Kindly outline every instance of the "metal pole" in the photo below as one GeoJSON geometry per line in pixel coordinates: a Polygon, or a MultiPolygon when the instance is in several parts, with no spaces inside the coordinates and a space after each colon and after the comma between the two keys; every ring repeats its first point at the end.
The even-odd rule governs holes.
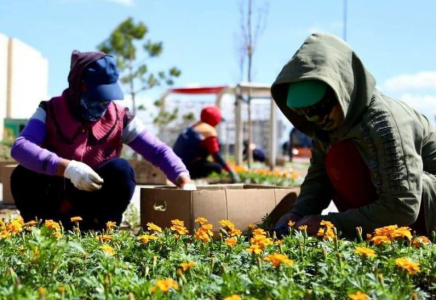
{"type": "Polygon", "coordinates": [[[270,102],[271,100],[270,119],[270,139],[269,152],[270,168],[272,171],[275,167],[276,163],[276,156],[277,134],[277,108],[275,103],[273,99],[271,97],[270,102]]]}
{"type": "Polygon", "coordinates": [[[243,161],[242,153],[243,151],[243,133],[242,110],[242,101],[239,99],[241,95],[241,89],[238,85],[236,88],[235,97],[235,132],[235,160],[237,165],[242,165],[243,161]]]}

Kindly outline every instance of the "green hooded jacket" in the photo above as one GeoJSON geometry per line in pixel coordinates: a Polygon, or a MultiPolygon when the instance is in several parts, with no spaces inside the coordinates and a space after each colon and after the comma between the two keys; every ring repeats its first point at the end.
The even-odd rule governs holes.
{"type": "Polygon", "coordinates": [[[389,225],[408,226],[416,221],[421,206],[423,206],[427,231],[429,235],[436,225],[436,158],[436,130],[430,123],[427,118],[402,102],[394,100],[384,95],[375,88],[375,80],[352,49],[345,43],[332,35],[324,34],[312,34],[284,67],[271,87],[272,96],[283,113],[296,128],[313,138],[311,166],[301,188],[301,192],[296,205],[290,210],[302,216],[320,214],[330,203],[334,191],[325,169],[325,159],[328,147],[338,141],[349,139],[353,141],[370,171],[370,175],[378,196],[376,200],[365,206],[338,213],[330,213],[322,218],[329,220],[346,236],[355,236],[356,227],[361,226],[366,233],[370,233],[376,228],[389,225]],[[297,114],[287,107],[286,102],[289,83],[308,79],[324,81],[334,90],[344,113],[344,120],[338,129],[331,133],[318,129],[304,117],[297,114]]]}

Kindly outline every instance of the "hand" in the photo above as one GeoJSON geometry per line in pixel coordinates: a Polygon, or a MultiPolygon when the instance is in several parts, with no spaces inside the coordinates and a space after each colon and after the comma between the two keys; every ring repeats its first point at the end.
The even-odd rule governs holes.
{"type": "Polygon", "coordinates": [[[240,183],[241,181],[238,174],[233,170],[229,170],[229,173],[231,177],[232,183],[240,183]]]}
{"type": "Polygon", "coordinates": [[[70,179],[73,184],[77,189],[85,191],[96,191],[101,189],[103,184],[103,179],[90,167],[84,163],[72,160],[67,166],[64,173],[64,177],[70,179]]]}
{"type": "Polygon", "coordinates": [[[272,228],[271,230],[276,232],[277,237],[280,238],[284,235],[290,234],[289,233],[289,222],[292,221],[292,222],[297,223],[301,218],[300,216],[292,212],[290,212],[283,215],[272,228]]]}
{"type": "Polygon", "coordinates": [[[183,174],[179,176],[176,181],[176,185],[180,188],[184,190],[196,190],[196,186],[195,185],[188,175],[185,175],[183,174]]]}
{"type": "Polygon", "coordinates": [[[321,226],[320,224],[322,220],[321,216],[319,215],[309,215],[298,221],[294,228],[297,228],[303,225],[307,225],[307,234],[310,236],[317,236],[317,234],[321,226]]]}

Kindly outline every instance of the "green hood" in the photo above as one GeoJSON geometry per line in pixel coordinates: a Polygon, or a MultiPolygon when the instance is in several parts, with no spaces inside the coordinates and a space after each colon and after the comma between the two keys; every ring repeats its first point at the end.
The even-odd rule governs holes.
{"type": "Polygon", "coordinates": [[[361,61],[351,48],[341,40],[332,35],[316,33],[309,36],[292,58],[284,67],[271,87],[272,96],[283,113],[295,127],[309,136],[321,139],[325,139],[327,134],[319,129],[313,124],[292,111],[286,104],[287,94],[289,83],[305,80],[321,80],[330,86],[335,92],[342,108],[345,117],[344,121],[336,133],[340,136],[345,135],[348,131],[359,119],[370,103],[375,87],[375,80],[371,74],[366,70],[361,61]]]}

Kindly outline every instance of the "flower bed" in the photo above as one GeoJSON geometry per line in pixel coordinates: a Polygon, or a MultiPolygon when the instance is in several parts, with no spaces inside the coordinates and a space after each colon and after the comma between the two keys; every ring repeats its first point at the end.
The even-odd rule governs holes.
{"type": "Polygon", "coordinates": [[[221,234],[213,241],[212,226],[203,218],[196,219],[199,229],[189,234],[181,221],[173,220],[171,228],[163,230],[154,224],[149,224],[146,231],[135,234],[117,229],[111,221],[107,225],[107,230],[101,233],[81,233],[79,229],[81,217],[71,220],[77,225],[73,231],[65,233],[58,223],[50,221],[40,224],[34,222],[24,223],[19,218],[6,223],[0,222],[0,299],[228,299],[419,299],[430,298],[436,287],[436,248],[426,237],[413,237],[408,228],[392,226],[379,229],[374,234],[354,242],[338,239],[335,229],[326,221],[316,237],[308,237],[304,227],[298,229],[290,228],[291,234],[282,240],[271,237],[261,229],[252,225],[248,236],[242,236],[240,231],[228,220],[221,220],[221,234]]]}

